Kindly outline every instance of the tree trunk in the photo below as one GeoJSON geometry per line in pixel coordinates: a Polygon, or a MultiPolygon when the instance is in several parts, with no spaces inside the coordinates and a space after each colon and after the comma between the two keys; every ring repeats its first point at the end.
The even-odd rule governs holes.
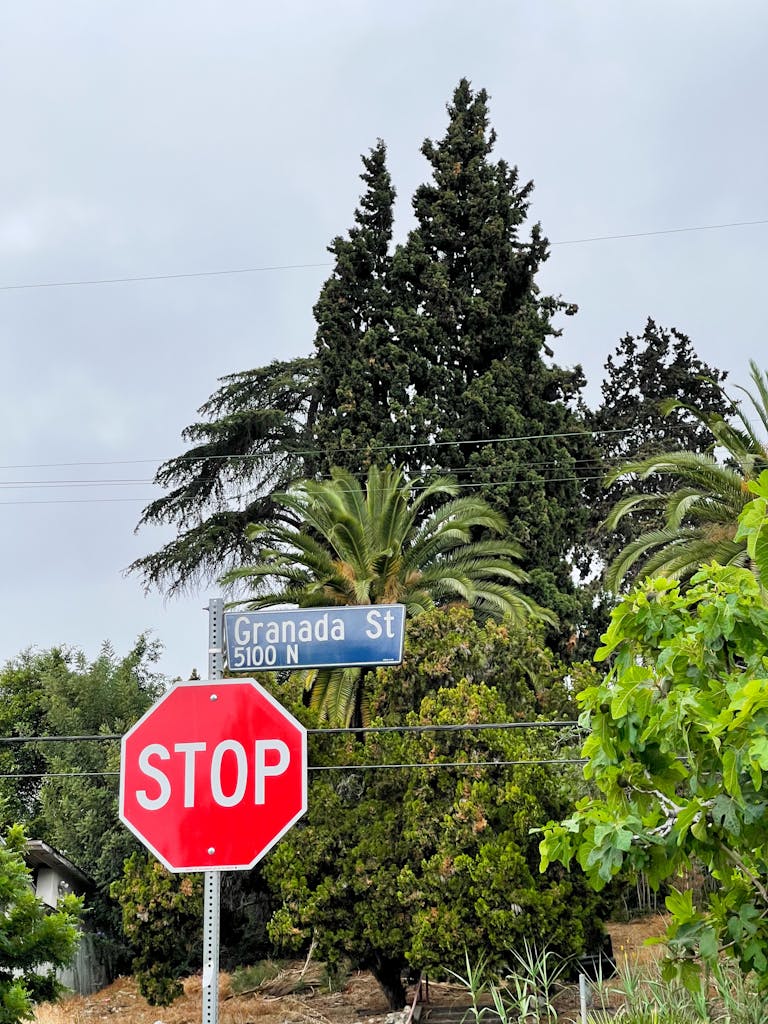
{"type": "Polygon", "coordinates": [[[406,1004],[406,993],[401,976],[402,961],[384,957],[377,957],[375,961],[371,966],[371,971],[386,997],[390,1010],[402,1010],[406,1004]]]}

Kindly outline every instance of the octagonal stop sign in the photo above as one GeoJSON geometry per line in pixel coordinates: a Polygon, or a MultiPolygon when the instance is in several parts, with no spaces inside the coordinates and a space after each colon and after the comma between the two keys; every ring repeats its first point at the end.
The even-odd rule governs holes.
{"type": "Polygon", "coordinates": [[[253,679],[187,682],[175,685],[123,736],[120,781],[120,819],[173,872],[245,869],[252,867],[306,811],[306,732],[303,726],[253,679]]]}

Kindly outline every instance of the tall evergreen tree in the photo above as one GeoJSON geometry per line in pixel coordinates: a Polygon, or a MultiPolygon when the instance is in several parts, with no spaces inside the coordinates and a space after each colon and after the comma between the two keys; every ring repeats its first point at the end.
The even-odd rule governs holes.
{"type": "Polygon", "coordinates": [[[395,192],[386,165],[386,148],[380,139],[369,155],[363,157],[364,170],[360,177],[366,186],[347,237],[336,237],[328,248],[335,258],[334,272],[324,286],[314,309],[316,323],[315,360],[317,371],[317,416],[311,427],[323,471],[327,474],[333,465],[358,473],[372,464],[389,462],[391,449],[402,441],[400,420],[409,403],[410,368],[408,354],[399,347],[392,335],[391,250],[395,192]]]}
{"type": "MultiPolygon", "coordinates": [[[[585,569],[596,558],[605,566],[640,534],[663,523],[663,513],[650,509],[623,520],[611,531],[604,526],[606,520],[627,489],[626,481],[604,486],[604,477],[622,464],[641,461],[663,453],[684,452],[704,454],[713,450],[714,438],[706,422],[711,415],[726,417],[734,408],[721,386],[727,374],[709,365],[697,355],[689,338],[674,328],[666,329],[648,318],[642,335],[623,337],[605,364],[606,375],[602,384],[602,402],[590,417],[601,459],[592,475],[590,534],[581,561],[585,569]]],[[[680,484],[674,474],[663,479],[632,480],[632,493],[672,493],[680,484]]]]}
{"type": "Polygon", "coordinates": [[[223,570],[255,555],[245,532],[248,523],[270,520],[275,512],[271,494],[315,470],[309,461],[312,441],[306,430],[315,404],[316,364],[309,358],[292,359],[223,377],[219,388],[198,411],[204,419],[186,428],[182,438],[192,445],[187,451],[160,466],[154,482],[170,490],[145,508],[137,528],[162,524],[174,526],[178,535],[158,550],[133,562],[129,569],[139,574],[147,588],[155,587],[172,595],[204,579],[213,579],[223,570]]]}
{"type": "Polygon", "coordinates": [[[412,346],[419,357],[414,363],[411,437],[435,449],[414,449],[409,460],[411,469],[429,467],[456,473],[467,488],[477,489],[506,514],[512,534],[528,552],[528,567],[539,584],[536,597],[568,618],[568,606],[562,595],[572,589],[564,557],[585,522],[575,464],[587,443],[574,408],[584,379],[579,368],[568,371],[551,364],[550,339],[558,334],[551,320],[556,313],[575,313],[575,307],[555,298],[541,296],[534,279],[547,254],[547,242],[536,223],[527,239],[522,235],[533,185],[520,183],[517,169],[490,157],[497,137],[489,125],[487,93],[462,80],[454,94],[447,131],[439,143],[427,140],[421,149],[432,167],[432,180],[418,188],[412,201],[417,225],[394,257],[393,284],[397,298],[393,327],[402,344],[412,346]]]}
{"type": "Polygon", "coordinates": [[[174,489],[146,509],[141,523],[166,522],[179,528],[179,538],[133,565],[149,583],[170,591],[202,575],[213,575],[256,557],[242,529],[247,521],[266,523],[276,512],[270,496],[297,479],[326,474],[333,464],[362,475],[372,463],[399,463],[411,474],[453,471],[466,491],[480,492],[507,516],[511,534],[526,549],[535,598],[569,622],[577,605],[565,556],[578,537],[585,515],[576,466],[585,453],[586,435],[574,409],[583,380],[579,369],[567,371],[551,364],[554,315],[574,312],[576,307],[539,294],[534,278],[548,251],[538,224],[523,238],[532,185],[519,183],[517,170],[490,158],[496,137],[489,125],[487,94],[462,80],[453,96],[445,138],[421,147],[433,170],[432,180],[415,191],[416,228],[392,254],[393,192],[381,141],[364,160],[364,190],[352,229],[329,246],[336,263],[314,309],[318,326],[313,357],[231,376],[202,409],[205,420],[185,432],[194,449],[162,466],[157,481],[174,489]]]}
{"type": "Polygon", "coordinates": [[[407,402],[408,370],[400,365],[399,353],[390,352],[387,339],[389,246],[392,232],[394,192],[386,166],[386,149],[381,140],[363,160],[362,180],[366,186],[347,237],[336,237],[329,247],[336,263],[314,309],[318,326],[314,355],[228,375],[199,411],[203,419],[185,429],[182,437],[193,447],[159,467],[155,482],[171,490],[145,508],[138,526],[165,524],[176,527],[177,537],[129,567],[143,578],[145,585],[173,593],[257,557],[258,551],[245,534],[248,523],[268,523],[280,516],[271,495],[287,490],[295,481],[327,473],[333,463],[356,469],[373,458],[368,453],[394,443],[399,433],[390,410],[407,402]]]}

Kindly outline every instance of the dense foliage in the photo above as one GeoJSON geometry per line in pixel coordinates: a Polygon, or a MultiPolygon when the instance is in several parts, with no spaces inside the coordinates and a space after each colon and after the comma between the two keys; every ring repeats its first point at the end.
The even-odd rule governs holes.
{"type": "Polygon", "coordinates": [[[111,894],[121,905],[124,934],[137,951],[132,966],[141,993],[151,1005],[168,1005],[183,992],[180,978],[198,966],[202,953],[203,880],[200,874],[173,875],[157,861],[142,854],[134,853],[125,863],[122,877],[111,886],[111,894]]]}
{"type": "MultiPolygon", "coordinates": [[[[703,866],[719,883],[703,910],[694,906],[692,892],[674,892],[666,901],[672,917],[667,934],[672,968],[695,985],[698,965],[692,953],[712,963],[721,947],[768,983],[768,845],[764,780],[768,767],[768,598],[760,580],[749,569],[713,564],[696,573],[685,591],[676,580],[659,578],[639,584],[616,608],[597,659],[611,661],[607,678],[580,693],[583,725],[591,730],[582,752],[589,761],[584,771],[601,795],[584,798],[570,817],[547,825],[541,845],[542,869],[557,861],[567,866],[575,857],[598,890],[624,868],[643,871],[655,886],[693,863],[703,866]]],[[[743,529],[763,582],[768,584],[768,472],[753,486],[757,499],[744,515],[743,529]]]]}
{"type": "Polygon", "coordinates": [[[71,895],[62,898],[57,911],[51,913],[34,895],[30,873],[24,862],[26,836],[21,826],[15,825],[6,830],[0,842],[0,1024],[16,1024],[34,1016],[33,1003],[52,998],[60,990],[54,974],[56,968],[70,964],[77,946],[78,932],[77,925],[81,904],[79,899],[71,895]]]}
{"type": "MultiPolygon", "coordinates": [[[[600,934],[596,897],[590,895],[580,872],[566,873],[556,867],[544,878],[539,877],[537,847],[529,832],[556,809],[569,807],[575,780],[564,765],[536,764],[567,752],[575,737],[545,729],[441,730],[410,733],[369,733],[361,740],[313,738],[312,763],[330,769],[312,773],[308,816],[283,839],[265,863],[266,877],[281,902],[272,919],[269,933],[281,944],[294,947],[314,938],[318,955],[333,965],[345,959],[374,973],[393,1006],[403,1005],[402,969],[459,966],[464,947],[500,962],[523,936],[546,933],[549,944],[564,953],[579,953],[600,934]]],[[[466,608],[428,613],[410,622],[404,665],[375,672],[372,700],[380,722],[403,721],[402,709],[410,704],[418,709],[405,717],[410,725],[437,726],[504,722],[570,711],[563,667],[530,636],[491,621],[480,627],[466,608]]]]}
{"type": "MultiPolygon", "coordinates": [[[[619,481],[604,487],[605,475],[620,466],[667,452],[707,453],[711,450],[713,439],[705,420],[714,415],[724,417],[732,411],[732,404],[722,390],[725,373],[703,362],[697,355],[689,338],[678,330],[665,328],[649,318],[641,335],[625,335],[606,360],[599,407],[587,417],[589,424],[597,433],[594,441],[601,457],[591,487],[590,534],[586,552],[589,565],[597,557],[602,565],[608,565],[629,542],[646,529],[663,524],[663,516],[625,518],[611,530],[604,529],[604,522],[626,489],[619,481]]],[[[644,494],[658,487],[660,481],[632,478],[632,491],[644,494]]],[[[675,478],[663,481],[667,491],[674,490],[675,478]]]]}
{"type": "MultiPolygon", "coordinates": [[[[21,742],[5,748],[2,753],[4,771],[11,774],[40,773],[33,779],[2,779],[0,792],[12,812],[35,838],[40,838],[65,854],[94,880],[96,889],[89,897],[84,919],[92,930],[99,933],[99,953],[113,970],[127,965],[116,906],[109,896],[109,884],[120,875],[125,858],[138,848],[137,842],[118,820],[115,772],[119,772],[119,744],[113,740],[58,742],[21,742]]],[[[160,681],[153,668],[160,648],[142,636],[126,657],[120,658],[106,645],[98,658],[89,663],[81,652],[58,649],[37,653],[27,652],[0,669],[0,733],[11,737],[120,735],[141,716],[160,692],[160,681]]]]}

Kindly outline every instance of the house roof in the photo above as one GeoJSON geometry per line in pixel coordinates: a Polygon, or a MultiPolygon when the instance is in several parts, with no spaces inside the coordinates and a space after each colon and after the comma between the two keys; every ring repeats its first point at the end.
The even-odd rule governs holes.
{"type": "Polygon", "coordinates": [[[57,870],[62,877],[70,881],[83,890],[89,890],[95,888],[95,881],[61,853],[41,840],[31,839],[26,844],[25,860],[30,868],[45,867],[57,870]]]}

